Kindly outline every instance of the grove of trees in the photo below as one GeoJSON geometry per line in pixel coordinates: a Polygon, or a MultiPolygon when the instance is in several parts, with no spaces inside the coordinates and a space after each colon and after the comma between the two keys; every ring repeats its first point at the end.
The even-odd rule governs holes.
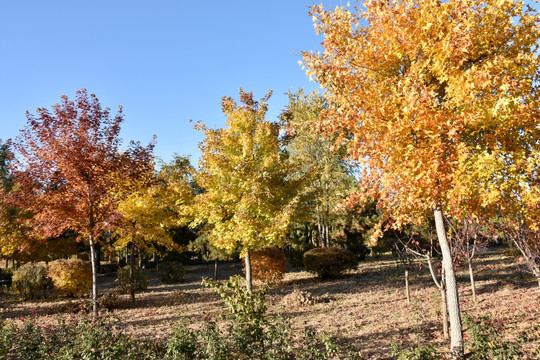
{"type": "Polygon", "coordinates": [[[27,124],[17,139],[0,142],[0,255],[12,264],[73,257],[88,250],[92,276],[92,316],[98,317],[98,269],[102,260],[126,251],[129,262],[130,297],[135,302],[134,274],[137,255],[142,265],[144,256],[172,258],[205,256],[216,261],[237,256],[244,258],[247,291],[253,290],[250,252],[276,246],[285,250],[290,262],[296,264],[304,252],[318,246],[342,256],[337,248],[344,248],[361,259],[370,251],[392,250],[404,269],[409,303],[408,275],[415,258],[425,260],[441,295],[444,333],[449,333],[451,357],[465,358],[462,318],[456,273],[460,261],[468,265],[473,300],[476,304],[473,260],[479,249],[488,246],[491,239],[503,239],[516,247],[540,287],[540,203],[539,14],[521,2],[506,0],[395,0],[358,3],[329,10],[318,4],[310,8],[316,31],[323,39],[321,52],[302,52],[302,65],[311,79],[321,85],[322,92],[289,91],[287,104],[276,121],[266,119],[271,91],[259,100],[240,88],[238,101],[224,96],[220,105],[227,120],[224,128],[212,129],[200,122],[193,127],[204,135],[197,167],[187,157],[177,156],[169,163],[161,163],[153,156],[154,142],[144,145],[133,141],[123,148],[119,132],[124,119],[121,106],[116,116],[83,88],[71,100],[63,94],[60,103],[27,115],[27,124]],[[442,255],[440,272],[433,266],[434,252],[442,255]]]}

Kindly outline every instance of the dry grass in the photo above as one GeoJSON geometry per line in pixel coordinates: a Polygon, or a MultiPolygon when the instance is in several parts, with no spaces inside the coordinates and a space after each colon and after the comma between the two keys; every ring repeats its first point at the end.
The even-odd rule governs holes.
{"type": "MultiPolygon", "coordinates": [[[[440,298],[427,270],[423,268],[413,272],[410,280],[412,300],[411,305],[406,302],[402,273],[396,268],[396,263],[387,256],[377,259],[369,259],[343,279],[328,281],[317,280],[309,273],[295,269],[286,274],[282,286],[272,289],[268,295],[269,315],[284,314],[290,317],[294,328],[300,330],[309,325],[319,330],[335,334],[339,342],[349,344],[360,350],[365,357],[371,359],[389,359],[389,349],[392,343],[411,346],[429,342],[436,345],[442,355],[446,352],[447,342],[441,335],[440,298]]],[[[529,340],[524,344],[528,359],[533,359],[532,352],[540,347],[540,292],[535,281],[522,271],[513,259],[501,252],[482,253],[476,261],[475,275],[477,280],[477,304],[472,303],[468,275],[464,268],[458,271],[458,277],[462,310],[474,316],[489,315],[503,326],[506,339],[513,342],[528,333],[529,340]]],[[[163,338],[169,334],[174,323],[181,317],[186,317],[196,323],[209,315],[218,318],[226,311],[218,296],[209,289],[201,288],[201,278],[212,275],[213,265],[187,267],[187,280],[184,284],[164,285],[149,271],[149,290],[137,295],[137,303],[131,304],[126,295],[119,295],[118,307],[111,312],[122,321],[127,331],[141,338],[163,338]]],[[[72,301],[60,299],[37,302],[18,302],[4,297],[0,317],[21,321],[20,317],[34,315],[38,323],[48,324],[55,323],[59,317],[74,317],[85,316],[79,310],[87,305],[87,300],[72,301]]],[[[241,273],[241,264],[225,264],[220,269],[222,277],[241,273]]],[[[110,290],[114,285],[114,276],[101,276],[100,280],[102,287],[110,290]]]]}

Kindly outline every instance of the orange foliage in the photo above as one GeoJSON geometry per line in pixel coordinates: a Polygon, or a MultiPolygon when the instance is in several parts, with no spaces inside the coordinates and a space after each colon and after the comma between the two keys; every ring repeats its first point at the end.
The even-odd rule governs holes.
{"type": "Polygon", "coordinates": [[[252,250],[249,252],[252,269],[252,277],[254,280],[274,282],[280,282],[283,278],[286,271],[286,258],[284,252],[277,247],[269,247],[257,250],[252,250]]]}

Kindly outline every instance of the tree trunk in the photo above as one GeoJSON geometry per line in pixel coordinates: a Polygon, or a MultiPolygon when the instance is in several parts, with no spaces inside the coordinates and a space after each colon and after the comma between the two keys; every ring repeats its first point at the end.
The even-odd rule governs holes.
{"type": "Polygon", "coordinates": [[[440,289],[441,295],[441,309],[443,325],[443,335],[445,339],[449,339],[449,328],[448,323],[449,325],[448,312],[448,307],[445,281],[444,277],[444,273],[441,280],[441,285],[440,289]]]}
{"type": "Polygon", "coordinates": [[[458,291],[456,279],[449,242],[448,242],[444,225],[443,215],[439,206],[434,211],[436,229],[440,247],[443,258],[443,269],[445,276],[447,301],[450,325],[450,351],[452,359],[464,359],[464,346],[462,325],[458,291]]]}
{"type": "Polygon", "coordinates": [[[407,269],[405,269],[405,276],[406,294],[407,301],[410,305],[411,301],[410,297],[409,280],[409,273],[407,269]]]}
{"type": "Polygon", "coordinates": [[[98,300],[97,281],[97,275],[95,247],[94,239],[92,234],[93,228],[90,232],[89,240],[90,252],[90,256],[92,272],[92,294],[93,314],[93,318],[97,320],[98,314],[98,305],[97,298],[98,300]]]}
{"type": "Polygon", "coordinates": [[[135,247],[133,243],[131,244],[130,255],[130,259],[129,280],[130,294],[131,302],[134,303],[135,301],[135,296],[134,275],[134,249],[135,247]]]}
{"type": "Polygon", "coordinates": [[[471,260],[469,257],[468,261],[469,271],[471,286],[472,293],[472,297],[473,303],[476,303],[476,295],[475,282],[473,272],[472,258],[471,260]]]}
{"type": "Polygon", "coordinates": [[[218,260],[216,257],[214,267],[214,281],[217,281],[218,279],[218,260]]]}
{"type": "Polygon", "coordinates": [[[246,251],[245,259],[246,277],[246,287],[249,292],[253,291],[252,290],[252,280],[251,265],[249,251],[246,251]]]}

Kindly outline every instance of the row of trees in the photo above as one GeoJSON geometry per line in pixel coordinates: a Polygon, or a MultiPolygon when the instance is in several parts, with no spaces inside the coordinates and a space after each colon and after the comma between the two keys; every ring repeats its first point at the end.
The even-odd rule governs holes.
{"type": "MultiPolygon", "coordinates": [[[[325,95],[291,93],[279,123],[265,120],[269,94],[257,102],[251,93],[240,91],[240,104],[228,97],[221,101],[227,121],[226,129],[211,129],[199,122],[195,127],[207,136],[201,145],[202,156],[197,172],[186,162],[166,166],[155,175],[151,144],[145,146],[135,143],[121,152],[118,137],[122,115],[111,118],[108,109],[102,110],[96,98],[81,91],[74,103],[64,97],[61,105],[53,106],[53,114],[39,108],[37,116],[28,115],[28,125],[14,145],[17,156],[2,188],[15,202],[3,208],[2,232],[21,235],[17,241],[4,241],[5,250],[23,248],[70,231],[89,243],[95,275],[94,243],[107,234],[115,231],[121,244],[144,248],[156,245],[173,246],[166,228],[189,224],[200,233],[203,243],[225,251],[237,251],[244,256],[249,280],[249,250],[270,245],[284,245],[286,239],[302,238],[326,247],[333,240],[350,241],[354,234],[375,244],[390,228],[400,235],[433,221],[443,262],[443,281],[435,280],[445,292],[449,315],[452,357],[463,358],[462,325],[454,266],[459,238],[466,239],[463,255],[472,243],[465,223],[504,231],[520,249],[534,275],[540,280],[538,212],[540,208],[539,168],[538,43],[540,32],[535,11],[515,1],[469,0],[406,0],[384,2],[370,1],[352,8],[339,7],[329,12],[319,5],[311,8],[317,32],[324,36],[322,53],[304,53],[303,65],[310,76],[322,86],[325,95]],[[358,175],[350,171],[352,164],[363,171],[358,175]],[[24,221],[14,225],[13,217],[24,221]],[[26,230],[38,235],[27,237],[26,230]],[[446,224],[454,224],[450,232],[446,224]]],[[[96,308],[97,290],[94,285],[93,296],[96,308]]]]}
{"type": "MultiPolygon", "coordinates": [[[[77,252],[76,240],[89,246],[92,267],[94,311],[97,315],[97,270],[101,251],[126,249],[130,254],[132,275],[135,252],[185,251],[187,243],[180,244],[175,238],[180,232],[197,233],[198,237],[190,246],[202,248],[214,259],[236,253],[245,257],[248,284],[251,288],[249,250],[288,243],[292,246],[330,246],[330,232],[343,242],[362,232],[362,228],[351,225],[347,212],[337,206],[355,187],[355,178],[349,171],[349,165],[329,149],[330,141],[312,131],[310,127],[327,105],[319,94],[290,93],[290,102],[278,123],[265,120],[269,94],[260,101],[255,101],[252,94],[241,90],[239,105],[231,98],[222,99],[223,112],[228,120],[225,129],[210,129],[199,123],[194,126],[207,137],[201,145],[202,157],[197,171],[185,157],[177,157],[170,163],[157,166],[153,154],[153,142],[145,146],[132,141],[127,149],[122,149],[119,135],[123,112],[111,117],[109,109],[102,109],[97,98],[82,89],[73,102],[65,96],[51,111],[39,108],[36,115],[28,114],[28,124],[15,141],[2,143],[2,208],[0,241],[2,256],[23,261],[43,259],[50,260],[77,252]],[[287,241],[293,227],[304,230],[304,238],[291,242],[287,241]]],[[[357,236],[356,243],[364,241],[357,236]]]]}

